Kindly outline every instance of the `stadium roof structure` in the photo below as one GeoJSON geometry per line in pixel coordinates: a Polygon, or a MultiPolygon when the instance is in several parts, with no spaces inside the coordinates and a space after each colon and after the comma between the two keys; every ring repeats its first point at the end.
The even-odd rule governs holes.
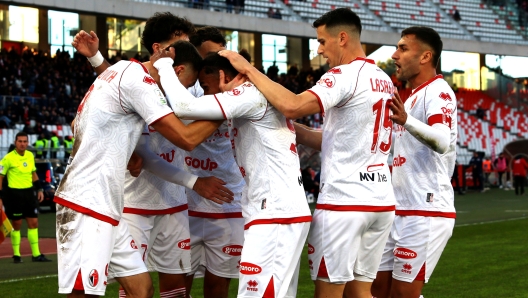
{"type": "Polygon", "coordinates": [[[127,18],[145,19],[160,11],[170,11],[177,15],[186,17],[196,25],[210,25],[225,29],[300,37],[315,38],[315,32],[310,23],[326,11],[340,7],[349,7],[361,17],[364,27],[361,39],[364,43],[378,45],[395,45],[400,37],[399,32],[404,28],[414,25],[421,25],[433,27],[440,33],[444,42],[444,49],[463,52],[472,52],[501,55],[528,56],[528,39],[522,35],[527,30],[512,23],[515,17],[510,17],[498,8],[481,4],[481,0],[386,0],[382,1],[366,0],[245,0],[245,8],[243,13],[239,14],[226,13],[225,0],[208,0],[208,9],[194,9],[188,7],[192,0],[71,0],[67,1],[45,0],[1,0],[5,4],[22,5],[82,13],[101,14],[127,18]],[[267,18],[267,12],[270,7],[281,10],[283,20],[267,18]],[[463,17],[459,22],[453,20],[450,15],[458,9],[463,17]]]}

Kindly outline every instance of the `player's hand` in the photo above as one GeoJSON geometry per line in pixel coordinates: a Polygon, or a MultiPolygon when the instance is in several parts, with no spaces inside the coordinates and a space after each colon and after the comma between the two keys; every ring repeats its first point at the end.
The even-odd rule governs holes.
{"type": "Polygon", "coordinates": [[[171,46],[168,50],[164,49],[159,49],[161,50],[156,51],[152,54],[150,58],[150,62],[151,62],[153,66],[155,62],[160,59],[163,58],[167,57],[173,59],[174,61],[175,55],[175,49],[172,47],[171,46]]]}
{"type": "Polygon", "coordinates": [[[233,202],[233,193],[223,185],[227,184],[222,180],[218,178],[214,177],[199,177],[196,181],[192,189],[197,192],[201,196],[218,204],[229,203],[233,202]]]}
{"type": "Polygon", "coordinates": [[[236,52],[228,50],[223,50],[218,52],[218,54],[228,59],[234,68],[240,73],[246,76],[250,69],[254,68],[253,67],[245,58],[236,52]]]}
{"type": "Polygon", "coordinates": [[[72,45],[79,53],[88,58],[95,56],[97,54],[99,46],[99,39],[94,31],[90,31],[89,34],[83,30],[75,35],[72,45]]]}
{"type": "Polygon", "coordinates": [[[127,170],[129,170],[130,174],[134,177],[138,177],[141,172],[143,165],[143,159],[137,153],[133,152],[127,166],[127,170]]]}
{"type": "Polygon", "coordinates": [[[400,125],[404,125],[406,123],[407,117],[407,113],[406,113],[404,105],[398,93],[397,89],[394,89],[394,94],[390,103],[389,106],[393,114],[389,118],[395,123],[400,125]]]}
{"type": "Polygon", "coordinates": [[[44,199],[44,194],[42,190],[41,190],[37,192],[37,198],[39,203],[43,201],[44,199]]]}
{"type": "Polygon", "coordinates": [[[242,84],[247,81],[247,76],[243,75],[240,73],[232,80],[230,82],[226,82],[225,78],[225,74],[222,69],[219,72],[219,89],[223,92],[229,91],[242,84]]]}

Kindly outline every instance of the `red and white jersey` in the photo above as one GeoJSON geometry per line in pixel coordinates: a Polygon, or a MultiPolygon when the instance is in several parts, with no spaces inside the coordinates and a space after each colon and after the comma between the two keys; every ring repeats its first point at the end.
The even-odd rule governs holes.
{"type": "Polygon", "coordinates": [[[79,106],[75,123],[75,140],[72,153],[67,168],[56,193],[55,202],[112,224],[117,225],[121,217],[124,205],[124,190],[125,174],[128,161],[134,149],[146,123],[150,124],[173,112],[166,104],[166,99],[148,72],[140,63],[131,61],[120,61],[103,72],[94,82],[79,106]]]}
{"type": "MultiPolygon", "coordinates": [[[[128,213],[148,215],[170,214],[182,211],[187,210],[187,200],[185,192],[185,187],[162,179],[148,171],[143,170],[138,177],[134,177],[127,171],[125,180],[124,213],[128,213]]],[[[150,150],[158,155],[166,161],[175,165],[181,169],[184,157],[184,151],[170,142],[159,133],[151,127],[145,126],[143,131],[143,135],[147,135],[149,139],[148,143],[150,150]]]]}
{"type": "Polygon", "coordinates": [[[322,135],[320,190],[317,209],[348,211],[393,211],[395,204],[387,158],[391,145],[392,122],[389,117],[388,101],[391,97],[394,87],[390,79],[372,60],[358,57],[350,63],[332,68],[308,91],[317,96],[324,119],[322,135]]]}
{"type": "Polygon", "coordinates": [[[431,125],[440,123],[450,127],[450,143],[448,151],[443,154],[439,154],[420,142],[401,126],[395,124],[395,135],[393,171],[393,186],[396,198],[396,215],[419,215],[430,216],[455,217],[454,194],[451,182],[451,178],[455,164],[456,154],[457,126],[457,104],[455,95],[451,88],[441,75],[437,75],[414,90],[405,103],[405,109],[408,114],[420,121],[431,125]]]}
{"type": "MultiPolygon", "coordinates": [[[[227,123],[225,121],[211,136],[198,146],[192,152],[185,152],[184,163],[187,170],[194,175],[202,177],[210,176],[214,176],[226,182],[225,186],[235,194],[233,202],[220,205],[204,198],[192,190],[187,190],[187,197],[189,209],[189,216],[211,218],[241,218],[242,216],[240,201],[241,194],[245,185],[245,182],[241,175],[235,160],[233,154],[227,123]]],[[[187,90],[196,97],[202,97],[204,94],[198,80],[195,85],[187,90]]]]}
{"type": "Polygon", "coordinates": [[[285,224],[311,221],[311,215],[307,202],[302,184],[299,160],[296,147],[296,137],[293,122],[285,117],[268,103],[266,99],[253,84],[247,82],[231,91],[215,95],[216,100],[229,124],[229,133],[239,169],[247,184],[242,197],[242,210],[245,221],[245,228],[255,224],[280,223],[285,224]]]}

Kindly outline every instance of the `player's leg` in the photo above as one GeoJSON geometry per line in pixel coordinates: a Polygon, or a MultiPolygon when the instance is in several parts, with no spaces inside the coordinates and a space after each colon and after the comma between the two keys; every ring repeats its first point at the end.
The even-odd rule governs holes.
{"type": "Polygon", "coordinates": [[[309,223],[297,223],[295,224],[274,224],[254,225],[245,230],[244,237],[244,248],[242,252],[240,267],[240,276],[238,292],[238,297],[275,297],[279,298],[288,297],[295,297],[296,290],[290,287],[297,285],[291,280],[299,278],[296,275],[299,260],[309,228],[309,223]],[[286,296],[290,293],[294,293],[294,296],[286,296]]]}
{"type": "Polygon", "coordinates": [[[399,298],[403,297],[416,298],[420,296],[423,286],[429,279],[440,258],[442,252],[448,240],[451,236],[454,225],[454,219],[449,218],[437,217],[405,216],[397,216],[395,220],[395,233],[396,248],[394,252],[394,267],[391,294],[391,298],[399,298]]]}
{"type": "MultiPolygon", "coordinates": [[[[141,255],[143,261],[146,262],[146,259],[149,253],[150,247],[149,242],[154,224],[155,216],[142,215],[129,213],[123,213],[122,220],[126,222],[131,236],[134,241],[134,243],[130,245],[137,248],[141,255]]],[[[125,291],[124,287],[121,286],[119,290],[119,297],[122,298],[128,297],[125,291]]]]}
{"type": "Polygon", "coordinates": [[[151,237],[150,248],[146,263],[149,271],[157,271],[159,275],[159,284],[161,297],[174,298],[184,298],[186,294],[185,278],[187,274],[191,272],[191,251],[190,244],[189,221],[186,209],[185,211],[160,216],[156,216],[154,227],[151,237]]]}
{"type": "Polygon", "coordinates": [[[195,274],[198,270],[204,259],[203,231],[204,227],[204,218],[198,217],[189,216],[190,243],[191,249],[191,270],[185,278],[185,282],[187,297],[191,296],[190,295],[195,274]]]}
{"type": "Polygon", "coordinates": [[[349,298],[354,297],[367,298],[371,298],[371,287],[379,269],[391,229],[394,218],[394,211],[389,212],[365,212],[363,217],[367,224],[365,229],[361,235],[361,239],[356,261],[354,265],[354,280],[347,283],[345,290],[345,297],[349,298]]]}
{"type": "Polygon", "coordinates": [[[154,293],[154,289],[152,283],[152,281],[148,272],[144,272],[138,274],[127,276],[115,277],[116,281],[124,288],[127,298],[138,298],[153,297],[154,293]]]}
{"type": "Polygon", "coordinates": [[[391,289],[392,277],[392,273],[394,265],[394,254],[395,242],[393,236],[394,229],[394,225],[391,226],[391,232],[388,237],[383,253],[379,268],[377,273],[376,278],[373,283],[371,289],[371,293],[373,297],[378,298],[386,298],[390,297],[391,289]]]}
{"type": "Polygon", "coordinates": [[[233,218],[211,219],[204,219],[204,257],[206,269],[204,279],[204,298],[227,298],[231,279],[239,277],[239,265],[244,237],[244,218],[233,218]]]}

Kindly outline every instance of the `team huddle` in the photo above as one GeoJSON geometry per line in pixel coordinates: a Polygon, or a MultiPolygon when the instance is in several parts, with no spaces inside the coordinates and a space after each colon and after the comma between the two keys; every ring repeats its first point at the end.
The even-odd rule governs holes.
{"type": "Polygon", "coordinates": [[[457,132],[456,99],[450,87],[436,71],[443,43],[433,28],[411,27],[403,31],[394,55],[398,79],[409,82],[414,92],[403,104],[389,77],[366,56],[360,43],[361,21],[350,9],[334,9],[313,22],[319,44],[318,53],[327,59],[330,69],[312,88],[296,95],[268,78],[249,63],[247,57],[225,49],[226,42],[218,29],[208,26],[196,30],[190,22],[169,13],[157,13],[146,22],[141,41],[151,54],[150,62],[121,61],[111,66],[99,53],[97,34],[80,31],[72,43],[78,52],[86,56],[99,75],[80,104],[73,128],[75,141],[65,174],[56,193],[59,291],[72,297],[103,296],[108,282],[115,279],[121,286],[119,297],[152,297],[154,291],[149,271],[158,273],[160,297],[189,297],[194,277],[204,276],[204,297],[228,297],[230,279],[239,278],[238,297],[296,297],[299,271],[301,253],[307,241],[310,272],[315,285],[315,297],[419,297],[424,283],[428,281],[453,230],[455,214],[453,190],[449,181],[454,167],[457,132]],[[322,151],[320,193],[314,214],[310,212],[302,184],[297,143],[322,151]],[[291,120],[321,112],[325,119],[322,131],[310,129],[291,120]],[[390,151],[394,157],[392,175],[386,161],[390,151]]]}

